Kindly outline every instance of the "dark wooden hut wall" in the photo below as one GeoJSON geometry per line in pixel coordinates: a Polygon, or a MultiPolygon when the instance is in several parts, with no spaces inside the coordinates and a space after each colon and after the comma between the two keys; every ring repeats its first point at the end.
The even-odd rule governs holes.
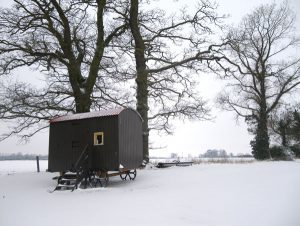
{"type": "Polygon", "coordinates": [[[52,150],[49,153],[49,168],[53,171],[61,171],[71,169],[76,162],[84,148],[87,142],[89,134],[87,127],[85,127],[86,122],[82,121],[78,121],[64,122],[55,123],[50,125],[50,140],[53,141],[49,143],[49,150],[52,150]]]}
{"type": "Polygon", "coordinates": [[[106,117],[89,119],[90,123],[89,128],[90,132],[90,139],[92,144],[91,147],[93,153],[92,156],[92,168],[96,170],[119,170],[118,149],[118,123],[117,116],[110,116],[106,117]],[[94,132],[103,132],[104,138],[104,145],[98,145],[94,146],[94,132]]]}
{"type": "Polygon", "coordinates": [[[119,116],[119,155],[120,163],[126,168],[130,169],[139,167],[141,165],[137,165],[137,163],[141,163],[143,158],[142,153],[142,125],[140,116],[137,113],[130,109],[126,109],[126,111],[122,111],[119,116]]]}

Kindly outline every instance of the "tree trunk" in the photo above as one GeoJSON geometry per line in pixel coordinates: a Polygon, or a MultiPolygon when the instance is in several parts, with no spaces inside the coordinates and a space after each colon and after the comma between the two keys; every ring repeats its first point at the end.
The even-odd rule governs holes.
{"type": "Polygon", "coordinates": [[[269,147],[269,143],[268,124],[268,119],[267,102],[266,98],[265,79],[265,73],[266,73],[264,69],[265,67],[263,63],[261,61],[261,63],[263,70],[262,72],[258,74],[258,80],[260,87],[260,95],[259,112],[256,118],[257,122],[257,124],[255,140],[252,146],[253,152],[252,152],[255,158],[261,160],[268,159],[272,159],[269,147]]]}
{"type": "Polygon", "coordinates": [[[77,113],[91,112],[90,111],[91,104],[90,95],[84,94],[80,94],[77,96],[75,96],[76,112],[77,113]]]}
{"type": "Polygon", "coordinates": [[[143,120],[142,126],[143,128],[143,157],[146,162],[150,161],[149,160],[149,138],[148,117],[148,109],[149,111],[148,104],[148,91],[147,80],[147,75],[138,72],[137,75],[136,81],[137,85],[137,110],[140,114],[143,120]]]}
{"type": "Polygon", "coordinates": [[[137,102],[137,110],[141,116],[143,120],[143,125],[142,123],[143,131],[143,153],[144,161],[149,162],[149,139],[148,116],[148,109],[149,111],[148,102],[148,73],[146,67],[144,51],[145,51],[145,45],[139,29],[138,18],[138,8],[139,0],[131,0],[130,17],[130,27],[133,37],[135,44],[136,73],[137,95],[136,94],[137,102]]]}
{"type": "Polygon", "coordinates": [[[287,124],[286,126],[283,121],[282,124],[280,126],[279,131],[280,129],[281,142],[283,147],[287,147],[287,130],[286,132],[287,128],[287,124]]]}
{"type": "Polygon", "coordinates": [[[272,158],[271,155],[269,148],[269,139],[267,121],[268,120],[267,117],[266,110],[267,109],[263,108],[260,113],[258,121],[257,130],[256,140],[257,148],[257,155],[258,159],[265,159],[272,158]]]}
{"type": "MultiPolygon", "coordinates": [[[[74,97],[75,103],[75,107],[76,113],[81,113],[88,112],[90,111],[91,103],[91,91],[86,88],[85,80],[82,76],[80,66],[75,64],[77,63],[75,62],[71,62],[68,68],[69,78],[69,79],[72,89],[74,97]]],[[[92,86],[93,87],[94,83],[92,86]]]]}
{"type": "Polygon", "coordinates": [[[268,125],[268,121],[267,104],[266,99],[265,80],[264,73],[262,73],[260,79],[259,77],[260,91],[260,96],[259,113],[256,119],[257,121],[256,135],[254,143],[253,147],[252,145],[253,150],[253,154],[256,159],[264,160],[265,159],[272,159],[269,147],[269,142],[268,125]]]}

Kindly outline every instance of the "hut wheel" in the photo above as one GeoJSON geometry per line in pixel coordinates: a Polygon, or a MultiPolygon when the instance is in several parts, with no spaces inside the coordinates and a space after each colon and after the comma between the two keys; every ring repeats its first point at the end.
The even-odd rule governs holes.
{"type": "Polygon", "coordinates": [[[126,173],[123,174],[123,173],[120,174],[120,178],[124,181],[125,180],[127,180],[127,173],[128,175],[127,171],[126,173]]]}
{"type": "Polygon", "coordinates": [[[133,170],[129,170],[125,173],[124,174],[120,174],[120,178],[123,180],[128,180],[126,179],[133,180],[136,178],[136,169],[133,170]]]}
{"type": "Polygon", "coordinates": [[[135,179],[137,174],[136,169],[132,170],[130,170],[127,174],[130,180],[134,180],[135,179]]]}
{"type": "Polygon", "coordinates": [[[109,181],[109,177],[107,172],[101,172],[101,174],[93,173],[92,177],[91,178],[92,186],[94,187],[98,187],[98,183],[101,187],[105,187],[107,186],[109,181]]]}

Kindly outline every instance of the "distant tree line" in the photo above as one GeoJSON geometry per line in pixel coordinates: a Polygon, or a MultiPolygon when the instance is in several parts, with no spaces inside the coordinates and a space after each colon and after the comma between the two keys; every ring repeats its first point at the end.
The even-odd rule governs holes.
{"type": "Polygon", "coordinates": [[[235,155],[232,153],[227,153],[225,150],[221,149],[220,150],[216,149],[209,149],[203,154],[199,155],[200,159],[201,157],[208,158],[232,158],[236,157],[241,158],[253,158],[253,155],[246,153],[239,153],[235,155]]]}
{"type": "Polygon", "coordinates": [[[217,149],[209,150],[211,149],[208,150],[204,153],[202,157],[213,158],[223,158],[228,157],[227,152],[224,150],[215,150],[217,149]]]}
{"type": "MultiPolygon", "coordinates": [[[[0,161],[9,160],[36,160],[36,156],[38,155],[35,154],[23,154],[19,152],[20,153],[6,154],[1,154],[0,152],[0,161]]],[[[38,154],[40,160],[48,160],[48,155],[39,155],[38,154]]]]}

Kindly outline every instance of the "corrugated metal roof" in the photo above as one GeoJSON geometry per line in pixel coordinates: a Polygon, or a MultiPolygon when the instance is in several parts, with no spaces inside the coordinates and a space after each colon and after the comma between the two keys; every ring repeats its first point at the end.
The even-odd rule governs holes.
{"type": "Polygon", "coordinates": [[[82,119],[91,118],[101,117],[118,115],[126,108],[116,108],[114,109],[104,110],[91,112],[74,114],[57,117],[49,121],[50,123],[66,121],[74,120],[78,120],[82,119]]]}

